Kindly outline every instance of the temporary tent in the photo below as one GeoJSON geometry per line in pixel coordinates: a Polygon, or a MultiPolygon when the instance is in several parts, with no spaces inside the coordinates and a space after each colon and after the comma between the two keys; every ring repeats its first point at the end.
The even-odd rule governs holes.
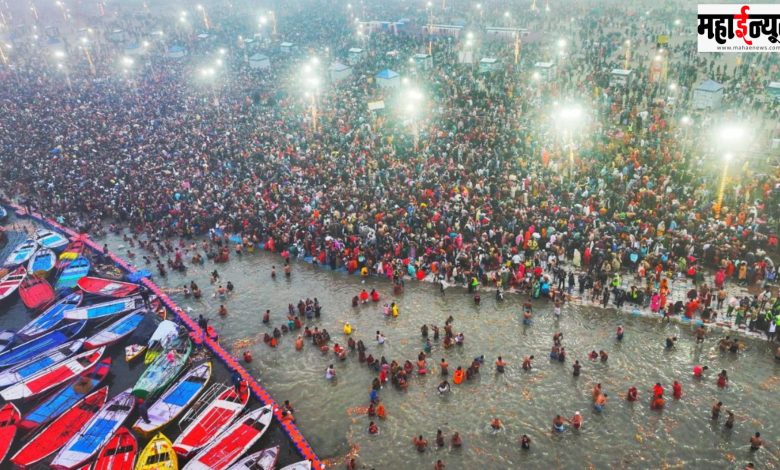
{"type": "Polygon", "coordinates": [[[350,48],[348,51],[347,61],[350,65],[354,65],[362,61],[365,57],[365,51],[360,48],[350,48]]]}
{"type": "Polygon", "coordinates": [[[186,51],[183,46],[178,45],[174,45],[169,47],[166,53],[166,57],[171,58],[181,58],[186,55],[186,51]]]}
{"type": "Polygon", "coordinates": [[[385,69],[375,75],[377,85],[383,88],[396,88],[400,86],[401,82],[399,74],[389,69],[385,69]]]}
{"type": "Polygon", "coordinates": [[[775,100],[780,100],[780,82],[769,82],[767,86],[767,92],[769,96],[775,100]]]}
{"type": "Polygon", "coordinates": [[[710,79],[708,79],[699,84],[694,90],[693,95],[693,107],[696,109],[716,109],[720,107],[723,98],[724,90],[723,85],[710,79]]]}
{"type": "Polygon", "coordinates": [[[632,70],[622,69],[614,69],[611,71],[610,84],[612,86],[620,86],[624,87],[628,85],[630,81],[632,74],[632,70]]]}
{"type": "Polygon", "coordinates": [[[556,74],[556,65],[552,62],[536,62],[534,65],[534,73],[538,73],[540,78],[544,80],[550,80],[555,78],[556,74]]]}
{"type": "Polygon", "coordinates": [[[499,59],[487,57],[481,59],[479,63],[479,73],[488,73],[500,70],[501,66],[498,60],[499,59]]]}
{"type": "Polygon", "coordinates": [[[280,45],[280,50],[281,52],[286,54],[290,54],[294,51],[295,47],[294,43],[288,42],[282,42],[280,45]]]}
{"type": "Polygon", "coordinates": [[[135,56],[142,55],[144,52],[144,48],[143,48],[137,43],[131,43],[126,46],[124,51],[125,55],[130,56],[135,56]]]}
{"type": "Polygon", "coordinates": [[[427,70],[433,66],[432,57],[428,54],[423,53],[419,53],[413,55],[413,60],[415,64],[418,69],[427,70]]]}
{"type": "Polygon", "coordinates": [[[347,65],[343,64],[339,62],[333,62],[330,66],[328,70],[331,82],[337,82],[347,78],[352,74],[352,68],[347,65]]]}
{"type": "Polygon", "coordinates": [[[249,68],[257,70],[268,70],[272,67],[268,56],[264,55],[260,53],[256,53],[249,58],[249,68]]]}

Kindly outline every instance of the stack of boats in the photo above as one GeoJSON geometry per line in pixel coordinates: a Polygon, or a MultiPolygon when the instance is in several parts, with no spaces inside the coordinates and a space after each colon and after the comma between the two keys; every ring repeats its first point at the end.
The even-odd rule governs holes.
{"type": "MultiPolygon", "coordinates": [[[[269,428],[275,411],[269,406],[247,411],[248,391],[219,383],[208,385],[213,371],[210,361],[191,365],[192,341],[174,322],[161,320],[146,345],[127,346],[125,358],[130,361],[144,353],[145,368],[133,387],[112,395],[107,385],[101,385],[111,371],[109,348],[132,334],[145,321],[156,321],[150,310],[155,297],[143,295],[138,284],[90,276],[91,264],[82,241],[69,242],[58,233],[43,229],[14,248],[4,263],[8,273],[0,280],[0,302],[18,296],[35,317],[20,329],[0,331],[0,396],[5,404],[0,409],[0,466],[9,461],[18,468],[29,468],[47,460],[52,468],[105,470],[122,469],[159,470],[180,468],[179,460],[189,459],[183,469],[275,469],[280,447],[271,447],[245,456],[269,428]],[[161,431],[178,420],[178,436],[173,442],[161,431]],[[138,437],[147,442],[141,447],[138,437]]],[[[310,462],[304,460],[283,470],[310,469],[310,462]]]]}

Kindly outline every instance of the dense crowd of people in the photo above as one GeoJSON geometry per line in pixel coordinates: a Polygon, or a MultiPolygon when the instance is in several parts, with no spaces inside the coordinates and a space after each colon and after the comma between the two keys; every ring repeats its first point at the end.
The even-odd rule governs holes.
{"type": "MultiPolygon", "coordinates": [[[[360,13],[347,9],[323,17],[327,2],[313,0],[304,7],[278,12],[278,35],[265,34],[249,44],[257,28],[238,8],[213,9],[209,38],[165,15],[119,13],[113,24],[102,23],[82,44],[75,29],[63,38],[64,57],[56,58],[42,40],[16,42],[0,72],[5,86],[0,89],[0,189],[5,197],[69,225],[98,233],[107,224],[128,227],[150,250],[171,245],[168,239],[193,239],[192,262],[203,263],[195,238],[206,238],[203,257],[225,261],[231,252],[257,246],[332,267],[387,276],[399,284],[405,275],[421,278],[431,274],[444,283],[524,291],[533,296],[590,291],[594,300],[637,303],[667,314],[726,311],[775,337],[780,311],[768,288],[778,275],[771,257],[777,253],[780,189],[777,171],[752,155],[766,156],[780,107],[759,92],[779,64],[775,54],[748,54],[736,65],[695,53],[696,39],[691,25],[675,26],[673,6],[647,13],[627,7],[624,17],[581,5],[567,6],[572,21],[541,13],[506,15],[534,31],[521,45],[478,36],[489,21],[473,12],[441,12],[444,19],[467,16],[477,40],[423,34],[428,12],[392,2],[374,3],[360,13]],[[732,148],[746,163],[723,168],[711,130],[733,120],[751,121],[754,135],[732,148]],[[347,50],[356,45],[366,50],[347,79],[303,93],[301,74],[324,78],[331,60],[347,61],[347,50]],[[721,81],[727,89],[722,111],[695,110],[691,90],[705,77],[721,81]],[[121,26],[127,42],[148,42],[149,56],[123,61],[124,46],[107,40],[112,28],[121,26]],[[366,19],[411,19],[403,32],[355,30],[356,14],[366,19]],[[697,282],[685,303],[666,303],[667,281],[681,275],[697,282]],[[487,72],[459,60],[469,47],[500,60],[501,69],[487,72]],[[623,67],[627,39],[633,48],[631,81],[622,86],[611,81],[611,70],[623,67]],[[760,296],[730,299],[722,288],[729,282],[762,287],[760,296]],[[373,75],[387,67],[399,71],[405,78],[398,89],[379,86],[373,75]],[[259,50],[270,57],[271,70],[250,69],[245,58],[259,50]],[[581,123],[567,122],[560,113],[575,103],[585,112],[581,123]],[[533,63],[554,60],[556,74],[542,77],[533,73],[533,63]],[[409,64],[408,58],[429,48],[434,53],[429,66],[409,64]],[[666,76],[657,76],[650,65],[657,54],[668,63],[666,76]],[[177,60],[164,55],[169,46],[182,45],[188,54],[177,60]],[[405,100],[412,89],[421,91],[411,113],[405,100]],[[629,288],[620,276],[626,272],[639,279],[629,288]],[[298,47],[287,53],[278,46],[285,39],[298,47]],[[385,110],[369,110],[368,103],[384,100],[385,110]],[[704,270],[715,272],[713,286],[704,283],[704,270]],[[669,44],[659,44],[659,35],[671,36],[669,44]],[[316,121],[309,109],[316,99],[316,121]],[[203,72],[206,63],[216,76],[203,72]]],[[[415,366],[370,359],[399,387],[415,366]]],[[[328,342],[319,332],[309,334],[319,347],[328,342]]],[[[183,263],[178,249],[173,267],[183,263]]]]}

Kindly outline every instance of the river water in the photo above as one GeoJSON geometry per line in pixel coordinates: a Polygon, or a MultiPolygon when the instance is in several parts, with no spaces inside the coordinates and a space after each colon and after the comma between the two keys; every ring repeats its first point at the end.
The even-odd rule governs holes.
{"type": "MultiPolygon", "coordinates": [[[[248,367],[277,399],[293,402],[297,422],[319,455],[340,467],[349,451],[367,468],[431,468],[438,458],[446,462],[448,469],[501,468],[742,468],[751,460],[759,468],[779,468],[777,402],[780,365],[765,342],[747,339],[747,349],[738,355],[718,351],[716,333],[696,347],[689,327],[587,306],[567,305],[559,321],[553,317],[551,304],[535,302],[533,325],[524,326],[519,315],[524,299],[510,294],[502,304],[484,292],[481,306],[475,306],[466,291],[450,287],[443,296],[432,284],[409,281],[403,294],[393,297],[390,284],[385,279],[369,279],[364,285],[359,278],[296,262],[290,280],[282,276],[281,257],[268,253],[254,253],[224,264],[190,268],[186,275],[171,273],[156,282],[171,289],[195,279],[205,294],[198,302],[174,293],[172,297],[195,316],[205,314],[221,334],[221,341],[238,356],[247,349],[255,357],[248,367]],[[373,373],[351,353],[346,361],[337,361],[331,352],[326,357],[308,341],[301,353],[294,349],[295,334],[285,334],[276,350],[265,345],[260,337],[286,321],[287,305],[307,297],[317,297],[323,306],[322,316],[308,324],[329,330],[333,342],[347,343],[341,327],[346,320],[355,327],[354,338],[363,340],[373,356],[414,362],[423,345],[419,327],[424,323],[442,326],[449,315],[454,316],[454,331],[465,333],[465,346],[446,349],[435,342],[429,362],[437,374],[413,377],[406,392],[387,385],[379,394],[389,414],[375,437],[367,434],[368,417],[354,413],[354,408],[367,406],[373,373]],[[455,387],[444,398],[435,391],[439,380],[437,364],[444,356],[453,370],[484,354],[486,362],[478,378],[455,387]],[[669,400],[663,412],[649,410],[650,388],[657,382],[664,384],[670,397],[672,380],[680,380],[684,391],[683,400],[669,400]],[[576,410],[582,413],[586,423],[581,431],[551,435],[550,426],[555,414],[571,417],[576,410]],[[569,358],[564,365],[546,359],[554,332],[563,331],[569,358]],[[237,289],[224,303],[211,296],[217,288],[208,281],[211,270],[218,269],[223,283],[232,281],[237,289]],[[734,430],[724,430],[725,411],[719,422],[710,421],[710,407],[719,400],[737,415],[734,430]],[[460,433],[465,444],[462,449],[432,448],[437,429],[442,429],[448,441],[454,430],[460,433]],[[376,288],[382,296],[381,302],[353,308],[350,299],[363,288],[376,288]],[[591,407],[591,388],[599,381],[610,398],[604,413],[597,414],[591,407]],[[768,445],[759,452],[749,452],[749,436],[760,430],[768,445]],[[380,310],[385,301],[395,301],[400,307],[399,318],[385,318],[380,310]],[[410,440],[420,433],[432,444],[427,452],[416,453],[410,440]],[[609,351],[608,363],[587,361],[585,355],[593,349],[609,351]],[[716,388],[715,374],[722,369],[727,369],[731,382],[726,389],[716,388]],[[535,369],[528,374],[519,367],[523,356],[535,354],[535,369]],[[631,385],[640,389],[640,400],[632,404],[621,398],[631,385]],[[494,373],[492,365],[499,354],[510,364],[505,374],[494,373]],[[708,365],[710,374],[700,381],[692,377],[694,364],[708,365]],[[521,451],[517,441],[524,432],[533,439],[532,451],[521,451]],[[492,417],[500,417],[506,428],[497,434],[488,429],[492,417]],[[338,373],[337,381],[324,380],[324,370],[332,362],[338,373]],[[585,365],[579,378],[572,377],[571,364],[577,358],[585,365]],[[618,344],[613,335],[618,323],[626,327],[625,339],[618,344]],[[675,350],[664,350],[666,336],[680,337],[675,350]],[[264,309],[272,310],[271,326],[261,324],[264,309]],[[373,340],[378,329],[388,338],[382,347],[373,340]],[[221,302],[229,311],[224,319],[216,314],[221,302]],[[271,265],[277,265],[277,279],[270,278],[271,265]]],[[[122,241],[109,236],[109,247],[123,254],[122,241]]]]}

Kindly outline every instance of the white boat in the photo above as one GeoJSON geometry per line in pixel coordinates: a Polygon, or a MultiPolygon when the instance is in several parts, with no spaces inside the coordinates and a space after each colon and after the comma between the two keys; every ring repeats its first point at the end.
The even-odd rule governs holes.
{"type": "Polygon", "coordinates": [[[274,470],[278,457],[280,446],[276,446],[270,448],[264,449],[258,452],[251,454],[229,468],[229,470],[274,470]]]}
{"type": "Polygon", "coordinates": [[[129,311],[140,308],[144,306],[144,302],[141,295],[80,307],[66,311],[62,317],[67,320],[89,320],[102,319],[111,316],[129,312],[129,311]]]}
{"type": "Polygon", "coordinates": [[[40,370],[34,374],[1,391],[0,395],[4,400],[8,401],[32,397],[53,389],[75,378],[83,372],[96,364],[102,356],[104,348],[87,351],[40,370]]]}
{"type": "Polygon", "coordinates": [[[128,389],[111,399],[63,446],[50,464],[51,468],[62,470],[80,467],[90,459],[110,440],[112,436],[122,425],[133,409],[135,402],[135,398],[128,389]]]}
{"type": "Polygon", "coordinates": [[[148,409],[149,424],[138,418],[132,429],[143,435],[148,436],[174,420],[187,408],[204,389],[211,375],[212,367],[210,362],[206,362],[192,369],[181,377],[175,384],[167,389],[148,409]]]}
{"type": "Polygon", "coordinates": [[[0,387],[7,387],[23,380],[33,375],[43,369],[66,359],[80,350],[84,342],[82,338],[64,344],[53,350],[47,351],[37,356],[13,366],[0,372],[0,387]]]}
{"type": "Polygon", "coordinates": [[[6,299],[19,289],[19,287],[26,277],[28,272],[24,266],[21,266],[7,274],[0,280],[0,300],[6,299]]]}
{"type": "Polygon", "coordinates": [[[86,347],[93,348],[112,344],[129,335],[140,325],[144,318],[146,311],[145,309],[138,309],[124,316],[88,338],[85,343],[86,347]]]}
{"type": "Polygon", "coordinates": [[[27,240],[18,245],[7,257],[5,263],[6,266],[16,266],[24,264],[28,262],[38,248],[38,244],[33,239],[27,239],[27,240]]]}
{"type": "Polygon", "coordinates": [[[68,243],[68,239],[64,236],[54,231],[42,228],[35,232],[35,241],[42,246],[56,251],[57,250],[65,247],[68,243]]]}

